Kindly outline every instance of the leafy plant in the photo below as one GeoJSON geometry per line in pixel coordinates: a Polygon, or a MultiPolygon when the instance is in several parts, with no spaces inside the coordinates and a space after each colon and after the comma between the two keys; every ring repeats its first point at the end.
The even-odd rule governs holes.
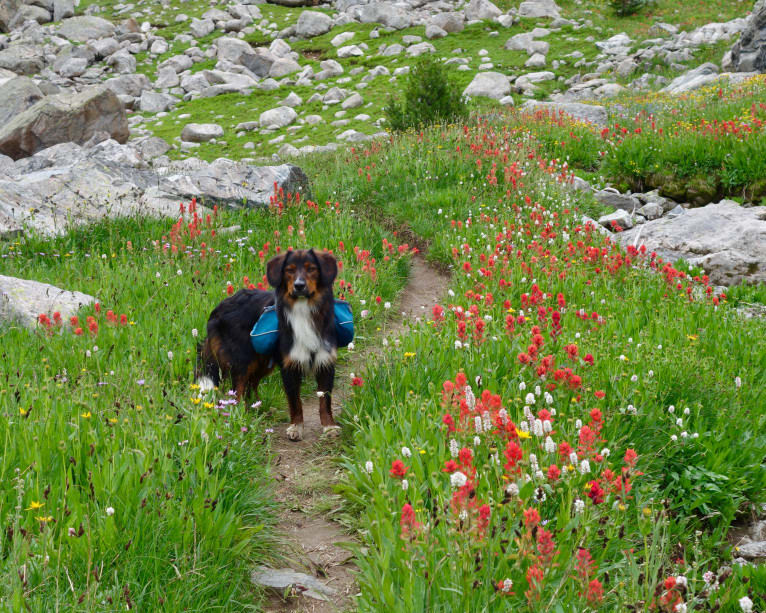
{"type": "Polygon", "coordinates": [[[623,17],[633,15],[639,11],[647,4],[646,0],[609,0],[609,4],[617,15],[623,17]]]}
{"type": "Polygon", "coordinates": [[[393,131],[404,131],[410,128],[418,128],[438,122],[447,122],[466,118],[468,114],[467,104],[454,81],[449,77],[444,66],[439,61],[426,56],[418,62],[409,74],[403,101],[398,100],[392,96],[384,110],[393,131]]]}

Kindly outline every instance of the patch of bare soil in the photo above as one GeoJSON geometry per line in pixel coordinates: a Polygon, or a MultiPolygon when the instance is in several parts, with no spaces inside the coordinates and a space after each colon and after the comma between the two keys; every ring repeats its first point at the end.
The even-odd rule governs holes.
{"type": "MultiPolygon", "coordinates": [[[[295,585],[281,594],[272,590],[265,611],[277,613],[293,612],[327,613],[350,610],[357,590],[354,580],[352,554],[338,544],[355,540],[332,516],[340,508],[340,500],[332,491],[332,486],[339,478],[331,460],[340,447],[333,439],[322,438],[322,429],[319,419],[318,399],[313,395],[304,399],[304,439],[298,443],[287,440],[284,425],[275,439],[275,464],[273,472],[279,483],[276,496],[283,510],[277,529],[287,538],[285,556],[291,569],[314,577],[334,591],[324,601],[305,595],[303,586],[295,585]]],[[[413,259],[409,280],[396,305],[397,313],[403,313],[387,326],[387,335],[398,336],[413,320],[430,318],[432,306],[441,300],[450,277],[426,263],[421,255],[413,259]]],[[[333,409],[336,414],[341,412],[348,389],[346,383],[336,380],[336,389],[333,395],[333,409]]],[[[360,368],[366,356],[362,351],[353,363],[360,368]]]]}

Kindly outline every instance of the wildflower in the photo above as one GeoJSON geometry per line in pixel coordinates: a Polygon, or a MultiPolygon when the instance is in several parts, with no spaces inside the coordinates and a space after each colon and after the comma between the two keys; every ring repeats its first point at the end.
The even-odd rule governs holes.
{"type": "Polygon", "coordinates": [[[111,516],[114,515],[115,511],[113,507],[110,506],[105,509],[105,511],[107,516],[111,516]]]}
{"type": "Polygon", "coordinates": [[[459,451],[459,446],[456,440],[454,439],[450,439],[449,445],[450,451],[451,456],[454,458],[458,457],[459,451]]]}
{"type": "Polygon", "coordinates": [[[404,477],[409,469],[409,467],[406,467],[402,461],[397,459],[392,462],[391,468],[389,472],[391,476],[396,478],[400,478],[404,477]]]}
{"type": "Polygon", "coordinates": [[[753,602],[748,596],[744,596],[738,600],[738,602],[743,613],[752,613],[753,609],[753,602]]]}
{"type": "Polygon", "coordinates": [[[373,464],[371,461],[367,461],[365,464],[365,472],[368,472],[366,473],[371,474],[373,471],[373,464]]]}
{"type": "MultiPolygon", "coordinates": [[[[555,453],[557,449],[556,443],[553,440],[550,436],[548,436],[545,441],[544,446],[546,453],[555,453]]],[[[545,422],[548,423],[550,422],[545,422]]]]}
{"type": "Polygon", "coordinates": [[[735,386],[737,389],[741,388],[742,382],[741,378],[738,376],[736,376],[734,382],[735,380],[735,386]]]}
{"type": "Polygon", "coordinates": [[[584,474],[588,474],[590,471],[590,465],[588,460],[584,459],[580,464],[579,469],[580,473],[584,475],[584,474]]]}
{"type": "Polygon", "coordinates": [[[584,500],[583,500],[579,498],[574,501],[574,509],[576,514],[580,514],[584,511],[585,507],[585,505],[584,500]]]}
{"type": "Polygon", "coordinates": [[[517,484],[515,483],[510,483],[506,488],[506,493],[510,496],[515,497],[519,495],[519,488],[517,484]]]}
{"type": "Polygon", "coordinates": [[[400,519],[400,525],[403,536],[407,535],[412,531],[416,530],[422,525],[416,521],[416,516],[413,508],[411,504],[405,503],[402,508],[400,519]]]}
{"type": "Polygon", "coordinates": [[[29,507],[25,510],[36,510],[41,508],[45,505],[42,503],[36,501],[32,501],[29,507]]]}
{"type": "Polygon", "coordinates": [[[602,585],[598,579],[594,579],[589,582],[588,586],[588,590],[586,595],[586,599],[590,604],[595,606],[602,601],[603,597],[603,589],[602,585]]]}
{"type": "Polygon", "coordinates": [[[406,479],[402,479],[401,486],[403,491],[407,491],[409,486],[408,480],[406,479]]]}
{"type": "Polygon", "coordinates": [[[505,593],[509,593],[510,592],[513,585],[513,581],[509,578],[507,578],[501,582],[499,587],[501,591],[505,593]]]}
{"type": "Polygon", "coordinates": [[[708,586],[709,586],[714,582],[715,578],[715,574],[711,571],[706,571],[703,575],[703,579],[708,586]]]}
{"type": "Polygon", "coordinates": [[[450,477],[450,482],[452,487],[460,488],[464,486],[467,482],[467,476],[463,473],[459,471],[455,471],[457,472],[452,473],[450,477]]]}
{"type": "Polygon", "coordinates": [[[411,451],[408,447],[402,447],[401,451],[402,455],[403,456],[408,458],[412,456],[411,451]]]}
{"type": "Polygon", "coordinates": [[[198,330],[195,328],[193,328],[191,332],[192,336],[195,338],[199,337],[198,336],[198,330]]]}
{"type": "Polygon", "coordinates": [[[172,351],[168,351],[167,356],[168,356],[168,360],[172,361],[174,356],[173,352],[172,351]]]}
{"type": "Polygon", "coordinates": [[[534,498],[535,502],[540,503],[544,502],[546,499],[546,494],[544,489],[540,486],[535,489],[534,496],[534,498]]]}

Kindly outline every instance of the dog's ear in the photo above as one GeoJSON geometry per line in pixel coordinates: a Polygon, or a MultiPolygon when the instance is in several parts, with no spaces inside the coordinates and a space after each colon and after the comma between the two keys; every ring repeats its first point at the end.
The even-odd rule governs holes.
{"type": "Polygon", "coordinates": [[[287,257],[287,253],[284,253],[273,258],[268,262],[266,271],[267,279],[270,285],[276,288],[280,286],[282,282],[285,261],[287,257]]]}
{"type": "Polygon", "coordinates": [[[331,287],[337,275],[338,269],[336,258],[330,253],[326,251],[316,252],[312,249],[311,251],[318,263],[321,275],[322,284],[326,287],[331,287]]]}

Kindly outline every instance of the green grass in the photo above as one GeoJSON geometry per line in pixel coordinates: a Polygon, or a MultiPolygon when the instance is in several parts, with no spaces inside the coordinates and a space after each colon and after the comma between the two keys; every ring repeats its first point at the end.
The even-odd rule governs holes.
{"type": "Polygon", "coordinates": [[[227,283],[240,288],[246,275],[255,284],[263,283],[264,263],[279,248],[313,246],[333,249],[345,265],[338,277],[353,288],[339,289],[360,313],[362,299],[369,304],[370,318],[359,322],[358,339],[362,346],[384,314],[373,298],[393,299],[406,277],[406,257],[384,251],[383,238],[393,238],[365,219],[322,203],[316,212],[304,204],[287,206],[282,214],[264,209],[222,213],[195,238],[171,233],[172,220],[127,218],[90,225],[53,239],[31,237],[0,245],[4,273],[96,295],[101,308],[87,307],[78,314],[81,336],[67,320],[47,333],[43,325],[32,331],[8,324],[1,326],[0,427],[2,442],[0,521],[3,531],[0,601],[8,610],[146,610],[185,611],[258,609],[262,597],[249,583],[249,570],[257,563],[280,563],[279,535],[273,530],[277,511],[270,493],[271,428],[287,418],[278,376],[261,386],[262,407],[256,411],[246,403],[226,405],[227,389],[202,397],[193,384],[196,344],[204,334],[207,315],[227,293],[227,283]],[[109,323],[107,311],[126,315],[126,325],[109,323]],[[97,335],[88,331],[87,316],[98,321],[97,335]],[[244,229],[228,234],[222,228],[235,224],[244,229]]]}

